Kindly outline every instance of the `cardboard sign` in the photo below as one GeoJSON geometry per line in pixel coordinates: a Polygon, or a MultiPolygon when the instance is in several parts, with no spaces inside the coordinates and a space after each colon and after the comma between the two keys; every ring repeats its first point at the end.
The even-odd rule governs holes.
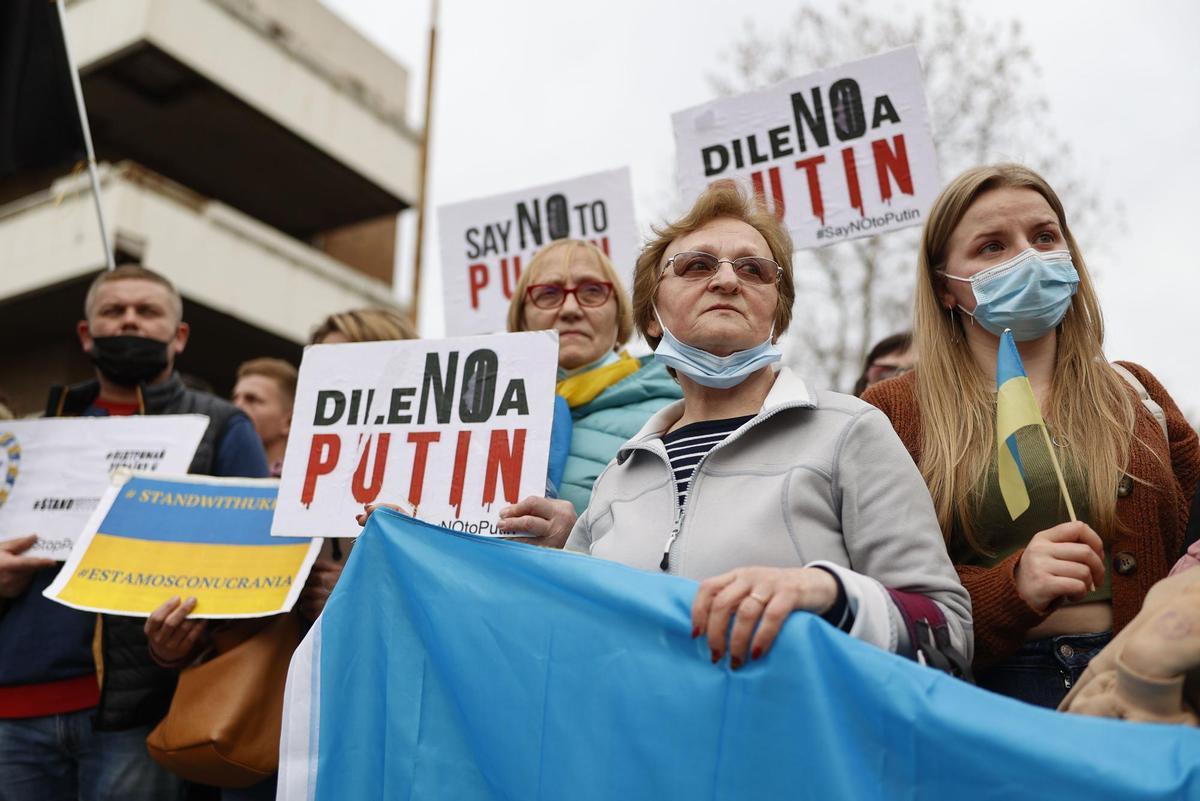
{"type": "Polygon", "coordinates": [[[91,611],[146,617],[173,596],[198,598],[192,617],[223,618],[258,617],[288,611],[296,601],[321,546],[321,540],[282,540],[269,536],[278,484],[274,479],[213,478],[197,476],[165,477],[120,471],[114,478],[66,564],[43,595],[67,606],[91,611]]]}
{"type": "Polygon", "coordinates": [[[781,83],[767,89],[715,101],[673,114],[680,189],[690,202],[712,182],[728,178],[746,182],[789,227],[796,249],[812,248],[920,224],[941,187],[916,48],[907,47],[781,83]]]}
{"type": "Polygon", "coordinates": [[[110,472],[119,468],[141,471],[186,474],[209,421],[206,415],[141,415],[125,417],[90,417],[25,420],[0,420],[0,541],[36,533],[40,541],[23,555],[65,560],[110,483],[110,472]]]}
{"type": "Polygon", "coordinates": [[[545,494],[558,353],[557,334],[551,330],[479,337],[309,346],[304,353],[272,533],[277,536],[356,537],[360,529],[354,519],[368,503],[408,503],[422,520],[458,530],[493,536],[500,508],[530,495],[545,494]]]}
{"type": "Polygon", "coordinates": [[[591,241],[611,258],[628,292],[638,249],[631,183],[627,167],[505,194],[441,207],[438,212],[440,249],[443,268],[446,332],[454,336],[506,331],[506,318],[513,293],[522,270],[542,246],[558,239],[573,238],[591,241]]]}

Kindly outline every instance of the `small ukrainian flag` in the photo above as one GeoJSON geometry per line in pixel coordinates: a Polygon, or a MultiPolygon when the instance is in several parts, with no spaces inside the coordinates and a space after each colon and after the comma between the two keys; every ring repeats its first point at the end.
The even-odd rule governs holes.
{"type": "Polygon", "coordinates": [[[1010,330],[1006,329],[1001,336],[997,362],[997,414],[996,423],[998,454],[998,477],[1000,491],[1012,519],[1016,520],[1030,505],[1025,473],[1017,446],[1016,432],[1027,426],[1038,426],[1043,433],[1065,502],[1072,521],[1076,518],[1051,441],[1010,330]]]}

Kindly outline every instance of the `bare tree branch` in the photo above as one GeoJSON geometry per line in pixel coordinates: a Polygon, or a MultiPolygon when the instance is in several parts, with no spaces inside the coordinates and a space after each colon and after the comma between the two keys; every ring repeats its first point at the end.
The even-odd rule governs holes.
{"type": "MultiPolygon", "coordinates": [[[[913,43],[920,54],[932,124],[943,180],[971,166],[997,161],[1019,161],[1039,171],[1057,188],[1071,214],[1069,222],[1078,240],[1099,244],[1117,228],[1120,209],[1112,205],[1076,163],[1068,143],[1052,128],[1038,123],[1051,105],[1041,86],[1040,68],[1017,20],[1002,25],[969,15],[951,0],[940,0],[926,10],[883,19],[864,6],[844,1],[834,6],[809,0],[802,3],[788,23],[764,33],[747,22],[740,37],[718,60],[722,70],[708,77],[714,92],[723,95],[739,93],[913,43]]],[[[910,326],[912,286],[919,236],[916,228],[796,254],[797,294],[794,323],[784,339],[787,361],[834,388],[849,388],[860,369],[862,360],[874,340],[910,326]]]]}

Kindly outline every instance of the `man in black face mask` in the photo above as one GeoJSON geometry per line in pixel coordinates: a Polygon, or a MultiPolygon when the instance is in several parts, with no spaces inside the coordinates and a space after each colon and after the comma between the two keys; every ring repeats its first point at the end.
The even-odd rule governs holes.
{"type": "MultiPolygon", "coordinates": [[[[53,798],[157,800],[181,798],[182,783],[150,759],[143,740],[167,712],[178,672],[157,665],[151,657],[141,619],[84,613],[48,601],[41,594],[60,566],[21,555],[36,539],[31,537],[0,542],[0,801],[53,798]]],[[[139,266],[124,266],[96,278],[87,295],[84,320],[77,325],[82,346],[97,368],[94,381],[51,390],[46,416],[201,413],[210,420],[189,472],[221,476],[266,477],[269,472],[262,446],[250,420],[227,401],[185,388],[172,366],[188,342],[189,328],[182,320],[181,297],[166,278],[139,266]]]]}

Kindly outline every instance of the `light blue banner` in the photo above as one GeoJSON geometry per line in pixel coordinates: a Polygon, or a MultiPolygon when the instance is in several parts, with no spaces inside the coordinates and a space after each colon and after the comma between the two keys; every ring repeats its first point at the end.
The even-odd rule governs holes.
{"type": "Polygon", "coordinates": [[[507,801],[721,799],[1011,799],[1015,798],[1172,799],[1200,797],[1200,731],[1063,715],[993,695],[852,639],[805,612],[792,615],[769,656],[736,672],[710,663],[706,641],[691,639],[689,610],[696,584],[680,578],[641,572],[602,560],[447,531],[386,512],[374,514],[324,614],[292,663],[285,725],[280,799],[503,799],[507,801]]]}

